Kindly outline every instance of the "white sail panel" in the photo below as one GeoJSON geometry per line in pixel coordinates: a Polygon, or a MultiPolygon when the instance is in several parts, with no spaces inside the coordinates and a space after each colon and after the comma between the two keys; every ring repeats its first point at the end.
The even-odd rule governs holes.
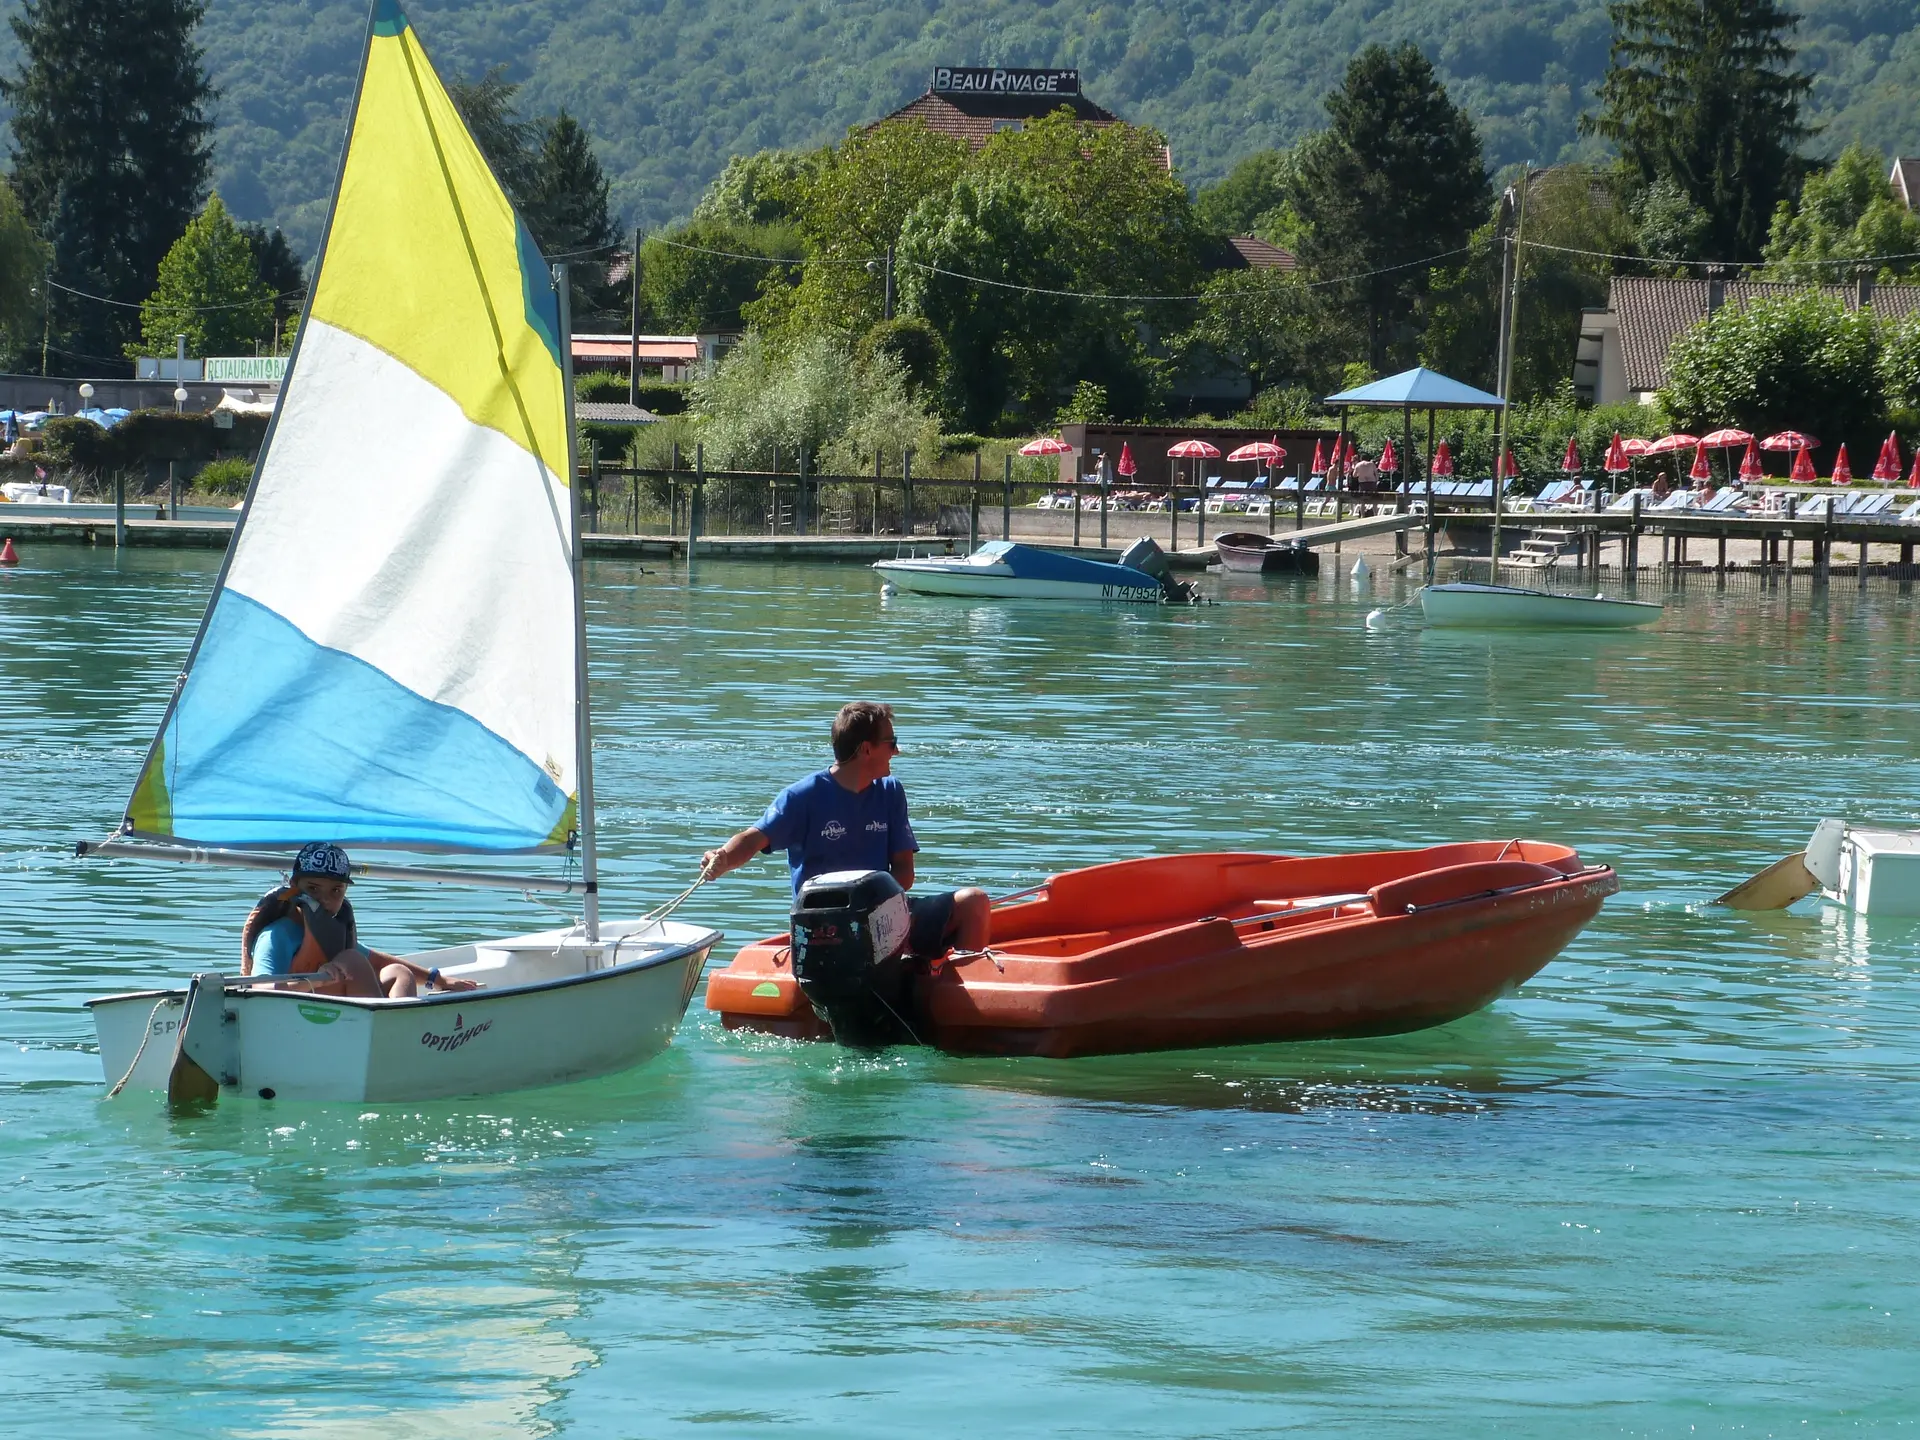
{"type": "Polygon", "coordinates": [[[248,516],[247,543],[236,555],[226,585],[282,617],[316,644],[355,656],[427,700],[461,709],[522,752],[570,794],[576,786],[570,498],[556,476],[499,432],[472,424],[448,395],[364,341],[315,320],[303,340],[299,387],[286,397],[273,448],[272,486],[263,485],[248,516]]]}

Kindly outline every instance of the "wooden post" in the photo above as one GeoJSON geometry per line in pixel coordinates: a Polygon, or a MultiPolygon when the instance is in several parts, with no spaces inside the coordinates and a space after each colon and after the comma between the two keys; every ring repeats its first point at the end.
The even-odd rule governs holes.
{"type": "Polygon", "coordinates": [[[1304,528],[1304,497],[1309,477],[1307,470],[1307,462],[1303,461],[1300,466],[1297,478],[1294,503],[1295,515],[1294,530],[1298,531],[1304,528]]]}
{"type": "Polygon", "coordinates": [[[705,479],[704,460],[704,442],[696,444],[695,474],[688,500],[687,528],[688,544],[688,559],[692,558],[694,544],[704,529],[704,483],[705,479]]]}
{"type": "Polygon", "coordinates": [[[871,518],[871,534],[876,537],[880,534],[880,512],[883,483],[883,464],[881,451],[876,447],[874,484],[873,488],[871,518]]]}
{"type": "Polygon", "coordinates": [[[903,452],[903,502],[902,535],[910,537],[913,533],[912,501],[911,450],[906,448],[903,452]]]}
{"type": "Polygon", "coordinates": [[[1205,523],[1207,492],[1204,457],[1195,457],[1196,476],[1199,492],[1197,508],[1197,546],[1204,547],[1205,523]]]}
{"type": "Polygon", "coordinates": [[[1002,540],[1010,540],[1012,480],[1013,457],[1010,451],[1004,457],[1004,465],[1002,495],[1002,540]]]}
{"type": "Polygon", "coordinates": [[[1072,544],[1075,549],[1081,545],[1081,513],[1083,496],[1078,468],[1078,459],[1076,455],[1071,462],[1074,468],[1074,476],[1070,493],[1073,509],[1072,544]]]}
{"type": "Polygon", "coordinates": [[[1628,535],[1626,545],[1626,580],[1629,585],[1637,585],[1638,557],[1638,543],[1640,531],[1642,497],[1637,488],[1633,494],[1628,535]]]}
{"type": "Polygon", "coordinates": [[[1831,566],[1834,526],[1834,507],[1831,499],[1825,510],[1822,523],[1822,536],[1818,544],[1818,552],[1816,562],[1817,583],[1823,588],[1829,583],[1831,566]]]}
{"type": "Polygon", "coordinates": [[[794,520],[796,534],[804,536],[809,533],[809,520],[810,508],[808,488],[807,452],[803,445],[798,451],[796,498],[794,520]]]}
{"type": "Polygon", "coordinates": [[[1276,529],[1278,496],[1277,487],[1277,462],[1269,460],[1266,466],[1268,509],[1268,534],[1272,535],[1276,529]]]}
{"type": "Polygon", "coordinates": [[[981,461],[980,453],[976,449],[973,459],[973,484],[970,494],[969,519],[969,551],[977,550],[979,545],[981,461]]]}
{"type": "Polygon", "coordinates": [[[589,468],[590,504],[584,517],[588,533],[596,533],[599,529],[600,460],[598,439],[589,439],[589,468]]]}
{"type": "Polygon", "coordinates": [[[1169,553],[1175,553],[1178,549],[1178,521],[1179,507],[1177,462],[1170,461],[1169,470],[1169,502],[1170,524],[1169,553]]]}
{"type": "Polygon", "coordinates": [[[1719,578],[1719,583],[1723,588],[1727,565],[1727,534],[1723,530],[1718,537],[1717,546],[1716,574],[1719,578]]]}
{"type": "Polygon", "coordinates": [[[125,476],[123,471],[116,471],[114,479],[114,494],[115,512],[114,533],[116,550],[124,548],[127,542],[125,507],[125,476]]]}
{"type": "Polygon", "coordinates": [[[1110,500],[1111,478],[1110,459],[1103,455],[1098,462],[1100,519],[1100,546],[1104,550],[1109,546],[1108,513],[1110,500]]]}
{"type": "Polygon", "coordinates": [[[179,519],[178,508],[178,461],[168,461],[168,494],[167,517],[170,521],[179,519]]]}

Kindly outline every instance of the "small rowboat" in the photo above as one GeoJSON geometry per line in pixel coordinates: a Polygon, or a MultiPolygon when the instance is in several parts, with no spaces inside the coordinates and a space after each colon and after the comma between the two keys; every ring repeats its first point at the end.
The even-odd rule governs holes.
{"type": "Polygon", "coordinates": [[[1319,570],[1318,556],[1310,549],[1259,532],[1233,532],[1216,537],[1215,549],[1223,568],[1230,571],[1304,575],[1316,575],[1319,570]]]}
{"type": "MultiPolygon", "coordinates": [[[[995,903],[987,951],[904,967],[903,993],[882,997],[903,1021],[903,1036],[956,1053],[1062,1057],[1396,1033],[1442,1024],[1481,1009],[1536,974],[1589,922],[1619,885],[1611,868],[1587,865],[1567,846],[1518,840],[1312,858],[1257,854],[1198,854],[1126,861],[1060,874],[1035,889],[995,903]]],[[[787,935],[753,943],[709,980],[706,1002],[728,1025],[800,1038],[829,1038],[832,1033],[796,980],[787,935]]]]}
{"type": "Polygon", "coordinates": [[[877,562],[873,568],[898,589],[914,593],[992,598],[1061,599],[1155,603],[1162,599],[1165,588],[1159,576],[1131,565],[1098,561],[1007,541],[991,541],[968,556],[907,558],[877,562]]]}
{"type": "Polygon", "coordinates": [[[1426,622],[1440,626],[1504,628],[1635,628],[1658,620],[1663,610],[1657,603],[1559,594],[1523,588],[1466,583],[1425,586],[1418,594],[1426,622]]]}

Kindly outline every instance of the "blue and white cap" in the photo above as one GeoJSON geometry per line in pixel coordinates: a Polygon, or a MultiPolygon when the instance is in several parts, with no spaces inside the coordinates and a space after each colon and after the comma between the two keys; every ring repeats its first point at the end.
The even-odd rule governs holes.
{"type": "Polygon", "coordinates": [[[292,874],[295,879],[305,876],[318,876],[341,880],[351,884],[351,865],[348,855],[340,846],[325,842],[313,842],[303,846],[295,857],[292,874]]]}

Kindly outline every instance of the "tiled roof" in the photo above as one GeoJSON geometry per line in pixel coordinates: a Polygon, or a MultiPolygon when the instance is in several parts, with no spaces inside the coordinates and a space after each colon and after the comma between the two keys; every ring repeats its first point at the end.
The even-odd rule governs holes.
{"type": "MultiPolygon", "coordinates": [[[[1622,276],[1611,281],[1609,308],[1618,318],[1627,386],[1633,391],[1651,391],[1667,383],[1667,357],[1677,336],[1708,314],[1710,282],[1704,280],[1622,276]]],[[[1814,288],[1853,307],[1859,299],[1854,286],[1833,285],[1810,287],[1771,282],[1729,281],[1723,285],[1723,304],[1740,305],[1761,299],[1783,297],[1814,288]]],[[[1870,292],[1867,306],[1884,319],[1920,313],[1920,286],[1875,286],[1870,292]]]]}
{"type": "Polygon", "coordinates": [[[1254,236],[1234,236],[1227,239],[1228,251],[1221,255],[1217,268],[1273,269],[1291,271],[1298,268],[1297,259],[1290,251],[1254,236]]]}
{"type": "Polygon", "coordinates": [[[1905,205],[1911,210],[1920,210],[1920,158],[1896,158],[1893,162],[1889,179],[1905,205]]]}
{"type": "Polygon", "coordinates": [[[587,423],[636,426],[657,423],[660,417],[652,412],[625,402],[600,402],[576,401],[575,406],[575,417],[578,422],[587,423]]]}
{"type": "Polygon", "coordinates": [[[1117,116],[1078,94],[1019,95],[1015,94],[939,95],[929,92],[872,124],[868,128],[894,120],[914,119],[939,132],[965,139],[974,149],[982,148],[996,131],[1026,120],[1038,118],[1062,108],[1070,109],[1078,119],[1100,125],[1120,123],[1117,116]]]}

